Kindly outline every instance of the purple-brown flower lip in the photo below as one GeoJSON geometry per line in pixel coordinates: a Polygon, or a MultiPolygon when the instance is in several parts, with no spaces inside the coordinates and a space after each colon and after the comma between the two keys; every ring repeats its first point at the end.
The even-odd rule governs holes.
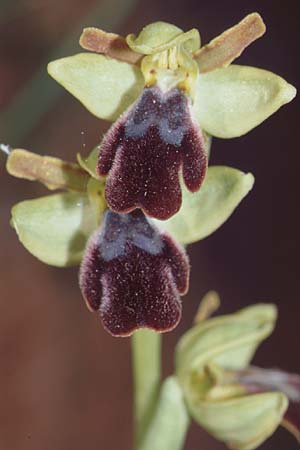
{"type": "Polygon", "coordinates": [[[93,311],[99,311],[104,326],[113,336],[127,336],[133,333],[138,328],[146,327],[159,332],[171,331],[178,323],[181,317],[181,303],[180,296],[188,290],[189,266],[187,257],[183,249],[169,236],[159,231],[150,224],[140,209],[129,214],[120,214],[108,211],[102,226],[90,239],[80,270],[80,287],[89,308],[93,311]]]}
{"type": "Polygon", "coordinates": [[[190,191],[195,192],[200,188],[206,172],[207,164],[207,158],[203,136],[199,128],[192,119],[190,100],[177,87],[164,92],[157,86],[146,88],[137,101],[109,130],[100,147],[99,160],[97,168],[99,175],[108,175],[106,186],[106,199],[111,209],[116,212],[127,213],[137,208],[141,208],[147,215],[162,220],[167,219],[173,215],[181,208],[181,190],[179,180],[179,172],[182,168],[183,180],[190,191]]]}

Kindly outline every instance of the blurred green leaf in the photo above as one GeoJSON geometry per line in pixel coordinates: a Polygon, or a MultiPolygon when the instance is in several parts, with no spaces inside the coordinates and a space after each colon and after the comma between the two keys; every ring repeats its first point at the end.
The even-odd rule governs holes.
{"type": "Polygon", "coordinates": [[[95,210],[91,205],[87,196],[75,193],[62,193],[30,200],[27,200],[17,204],[12,208],[12,224],[16,231],[21,242],[28,251],[42,261],[48,264],[61,267],[65,266],[76,265],[80,263],[87,239],[97,226],[97,219],[95,210]]]}
{"type": "Polygon", "coordinates": [[[189,244],[202,239],[210,235],[224,223],[230,216],[234,210],[251,189],[254,182],[254,177],[251,173],[246,174],[236,169],[223,166],[210,166],[203,184],[199,191],[195,193],[190,193],[184,186],[182,187],[183,199],[182,206],[179,212],[174,216],[166,221],[154,220],[160,227],[168,231],[179,241],[183,244],[189,244]]]}
{"type": "Polygon", "coordinates": [[[188,426],[189,420],[181,389],[175,377],[169,377],[163,383],[155,412],[143,439],[142,443],[138,446],[137,450],[180,450],[182,447],[188,426]]]}
{"type": "Polygon", "coordinates": [[[137,99],[144,86],[144,80],[139,67],[123,62],[117,61],[103,55],[91,53],[81,53],[73,56],[60,59],[52,62],[48,64],[48,71],[50,75],[80,101],[88,110],[99,118],[113,121],[118,118],[121,113],[137,99]]]}
{"type": "Polygon", "coordinates": [[[198,78],[198,86],[194,106],[194,111],[197,119],[202,128],[214,137],[227,138],[237,137],[246,133],[258,125],[279,109],[283,105],[291,101],[296,96],[296,89],[282,78],[268,71],[252,67],[233,65],[220,69],[204,74],[200,74],[198,78]]]}

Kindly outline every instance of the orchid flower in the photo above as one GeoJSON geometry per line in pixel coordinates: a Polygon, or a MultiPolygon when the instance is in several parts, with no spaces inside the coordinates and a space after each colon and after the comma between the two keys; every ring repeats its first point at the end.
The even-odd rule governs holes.
{"type": "Polygon", "coordinates": [[[261,69],[231,64],[249,44],[264,34],[265,26],[259,14],[253,13],[206,45],[202,47],[199,32],[195,29],[185,32],[170,23],[158,22],[148,25],[135,37],[132,33],[126,38],[94,28],[85,28],[80,40],[81,47],[94,53],[82,53],[51,62],[48,67],[49,74],[77,98],[97,117],[114,122],[99,147],[97,170],[99,176],[107,176],[105,192],[108,205],[115,212],[126,213],[140,207],[148,216],[163,220],[168,219],[180,210],[182,199],[179,172],[182,172],[183,181],[189,191],[196,192],[202,184],[207,170],[209,136],[231,138],[243,135],[259,124],[295,96],[296,89],[279,76],[261,69]]]}
{"type": "Polygon", "coordinates": [[[11,222],[25,248],[46,264],[62,267],[81,264],[80,275],[80,286],[88,308],[99,315],[106,330],[115,336],[128,336],[138,328],[147,327],[159,332],[171,331],[180,321],[182,307],[180,297],[187,292],[190,268],[185,251],[175,239],[185,244],[204,238],[224,223],[253,185],[253,176],[228,167],[210,167],[202,190],[191,199],[187,198],[181,211],[169,221],[164,222],[154,221],[145,217],[140,209],[124,215],[109,210],[103,196],[105,180],[95,178],[95,151],[85,160],[78,154],[78,163],[68,163],[56,158],[34,154],[22,149],[13,149],[7,158],[7,170],[11,175],[42,183],[49,189],[66,191],[35,199],[22,201],[13,207],[11,222]],[[204,219],[198,220],[202,213],[204,219]]]}

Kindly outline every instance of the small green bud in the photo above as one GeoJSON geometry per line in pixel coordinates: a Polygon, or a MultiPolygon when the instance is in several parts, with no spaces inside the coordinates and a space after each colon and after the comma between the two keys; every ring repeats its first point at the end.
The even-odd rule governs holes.
{"type": "Polygon", "coordinates": [[[259,304],[244,309],[234,314],[202,321],[195,326],[182,337],[178,344],[176,354],[176,364],[177,374],[181,384],[190,413],[195,420],[215,437],[223,441],[231,448],[241,450],[250,450],[255,448],[271,435],[280,424],[288,405],[288,400],[285,394],[281,392],[261,392],[253,394],[249,394],[246,387],[238,381],[232,374],[247,367],[259,344],[270,335],[273,330],[277,314],[275,306],[270,304],[259,304]]]}

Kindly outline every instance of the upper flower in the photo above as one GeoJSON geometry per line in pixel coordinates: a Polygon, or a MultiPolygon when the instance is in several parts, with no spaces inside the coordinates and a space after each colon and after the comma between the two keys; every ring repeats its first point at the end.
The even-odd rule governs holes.
{"type": "Polygon", "coordinates": [[[147,215],[163,220],[168,218],[175,214],[180,208],[182,200],[178,174],[181,166],[184,181],[188,189],[193,192],[198,190],[204,178],[207,165],[207,157],[203,135],[191,118],[188,98],[178,89],[174,88],[164,92],[157,86],[145,88],[137,101],[111,128],[106,135],[100,147],[99,162],[97,167],[99,175],[109,175],[106,184],[106,198],[110,208],[116,211],[127,212],[131,211],[135,208],[142,208],[147,215]]]}
{"type": "Polygon", "coordinates": [[[80,42],[85,49],[103,54],[83,53],[49,63],[49,73],[84,104],[93,113],[100,118],[116,121],[101,143],[97,170],[99,175],[108,175],[106,186],[106,199],[111,209],[120,212],[128,212],[136,208],[142,208],[147,215],[166,220],[179,210],[181,203],[181,190],[179,182],[179,172],[182,168],[184,182],[189,190],[193,192],[199,189],[206,172],[209,135],[226,138],[240,136],[256,126],[295,96],[295,89],[278,76],[264,70],[229,64],[252,42],[264,33],[265,27],[259,15],[255,13],[249,15],[236,26],[228,30],[201,49],[199,32],[194,29],[186,33],[174,25],[159,22],[146,26],[137,37],[130,35],[125,38],[90,27],[84,30],[80,42]]]}

